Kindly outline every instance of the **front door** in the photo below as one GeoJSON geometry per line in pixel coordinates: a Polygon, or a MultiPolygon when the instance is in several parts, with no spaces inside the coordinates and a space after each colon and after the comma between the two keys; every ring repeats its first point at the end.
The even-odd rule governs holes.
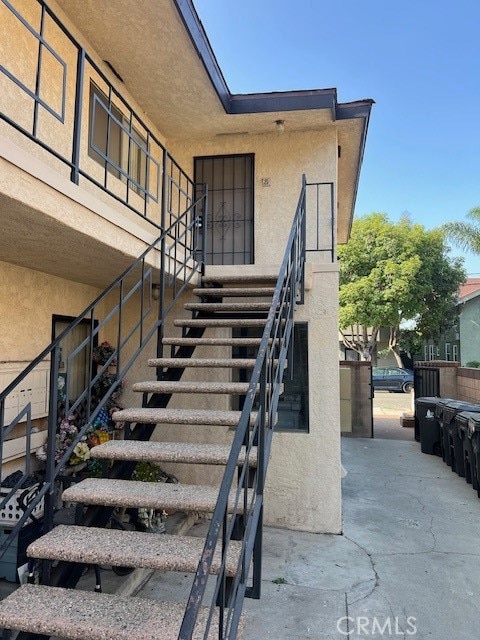
{"type": "Polygon", "coordinates": [[[208,184],[208,202],[207,221],[205,227],[206,235],[206,264],[250,264],[254,263],[253,246],[253,190],[254,158],[253,154],[241,155],[215,156],[195,158],[195,184],[208,184]]]}

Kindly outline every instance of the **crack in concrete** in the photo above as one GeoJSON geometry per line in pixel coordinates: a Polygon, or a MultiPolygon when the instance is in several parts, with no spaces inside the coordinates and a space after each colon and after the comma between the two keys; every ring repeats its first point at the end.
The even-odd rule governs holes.
{"type": "MultiPolygon", "coordinates": [[[[430,519],[430,524],[428,529],[428,533],[432,536],[433,541],[433,545],[431,549],[424,552],[418,552],[420,553],[430,553],[435,551],[437,544],[437,539],[433,530],[433,525],[434,517],[427,513],[427,506],[415,495],[405,490],[399,489],[397,484],[395,487],[397,492],[409,497],[417,501],[421,508],[423,514],[430,519]]],[[[389,485],[393,483],[397,483],[398,478],[403,477],[396,473],[393,479],[385,481],[385,489],[387,489],[389,485]]],[[[412,555],[416,554],[417,552],[412,552],[412,555]]]]}
{"type": "MultiPolygon", "coordinates": [[[[366,594],[356,600],[353,601],[349,604],[354,604],[363,600],[369,597],[375,590],[379,586],[380,578],[378,573],[376,569],[375,562],[371,554],[363,547],[359,543],[354,540],[343,534],[344,538],[348,540],[363,552],[368,557],[371,567],[371,569],[375,577],[373,586],[371,590],[366,594]]],[[[370,582],[374,579],[368,579],[370,580],[361,581],[359,584],[370,582]]]]}

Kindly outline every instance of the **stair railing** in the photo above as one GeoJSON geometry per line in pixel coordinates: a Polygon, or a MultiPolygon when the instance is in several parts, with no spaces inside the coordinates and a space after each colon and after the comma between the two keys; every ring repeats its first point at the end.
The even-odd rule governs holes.
{"type": "Polygon", "coordinates": [[[236,639],[245,595],[258,598],[260,594],[263,499],[266,474],[281,387],[288,356],[293,342],[293,318],[296,305],[303,302],[306,231],[306,181],[303,175],[301,192],[262,338],[245,401],[221,484],[218,499],[209,528],[204,548],[191,589],[178,640],[190,640],[194,634],[208,579],[214,553],[217,546],[221,547],[221,568],[217,578],[203,638],[207,638],[218,615],[219,640],[236,639]],[[226,561],[230,543],[234,539],[241,540],[241,553],[235,577],[226,577],[226,561]],[[245,454],[245,462],[239,463],[242,450],[245,454]],[[256,448],[257,460],[255,464],[254,453],[256,448]]]}
{"type": "MultiPolygon", "coordinates": [[[[20,431],[25,435],[26,449],[24,471],[15,476],[13,486],[3,489],[0,498],[0,512],[10,509],[21,497],[24,503],[15,515],[15,525],[0,547],[0,558],[17,537],[23,525],[29,520],[35,521],[43,513],[42,533],[53,528],[55,493],[55,481],[67,465],[77,444],[83,441],[98,416],[119,391],[127,373],[150,340],[161,339],[165,318],[190,281],[203,273],[205,250],[202,228],[202,222],[207,206],[207,189],[205,185],[197,185],[197,199],[114,281],[0,393],[0,456],[3,468],[5,443],[20,431]],[[32,444],[38,436],[38,400],[28,392],[29,382],[41,366],[44,373],[48,363],[50,368],[48,397],[42,398],[40,416],[48,416],[44,477],[34,490],[27,491],[26,485],[32,470],[32,444]],[[75,416],[77,427],[60,453],[58,446],[58,428],[62,417],[67,419],[75,416]],[[81,359],[88,364],[84,383],[72,393],[73,368],[81,359]],[[112,348],[103,361],[95,367],[93,357],[95,349],[102,338],[113,342],[112,348]],[[79,340],[67,355],[63,353],[62,346],[81,325],[88,327],[87,337],[79,340]],[[110,375],[110,387],[100,386],[105,375],[110,375]],[[59,379],[60,369],[65,373],[59,379]],[[110,374],[112,366],[116,372],[110,374]],[[64,382],[63,390],[59,382],[64,382]]],[[[174,192],[173,178],[166,176],[167,192],[174,192]]],[[[171,210],[167,202],[166,213],[171,210]]]]}

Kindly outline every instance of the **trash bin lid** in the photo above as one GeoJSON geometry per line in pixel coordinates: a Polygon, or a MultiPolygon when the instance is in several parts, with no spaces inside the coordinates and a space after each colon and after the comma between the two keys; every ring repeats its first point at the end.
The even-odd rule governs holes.
{"type": "Polygon", "coordinates": [[[417,406],[417,404],[421,406],[430,405],[436,405],[437,403],[440,399],[439,397],[420,397],[415,399],[415,403],[417,406]]]}
{"type": "Polygon", "coordinates": [[[467,417],[468,431],[468,437],[472,437],[475,432],[480,432],[480,413],[474,412],[463,412],[463,415],[467,417]]]}
{"type": "Polygon", "coordinates": [[[455,399],[449,398],[438,398],[435,410],[435,414],[437,418],[441,418],[443,415],[443,411],[446,404],[450,402],[455,402],[455,399]]]}
{"type": "Polygon", "coordinates": [[[451,400],[443,406],[443,423],[449,423],[455,418],[457,414],[464,411],[468,411],[476,413],[480,413],[480,404],[473,403],[464,401],[455,400],[451,400]]]}
{"type": "Polygon", "coordinates": [[[468,425],[469,417],[472,415],[477,415],[476,413],[469,411],[459,411],[455,416],[455,420],[460,427],[461,424],[465,429],[468,425]]]}

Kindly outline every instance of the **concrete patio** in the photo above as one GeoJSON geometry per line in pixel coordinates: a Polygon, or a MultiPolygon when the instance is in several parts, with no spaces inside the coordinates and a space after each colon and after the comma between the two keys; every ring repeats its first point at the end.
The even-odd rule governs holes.
{"type": "MultiPolygon", "coordinates": [[[[439,458],[422,454],[418,443],[410,441],[346,439],[343,443],[343,462],[349,473],[344,480],[344,536],[320,535],[269,529],[265,532],[263,591],[261,601],[246,601],[247,622],[244,640],[338,640],[342,638],[388,637],[424,640],[469,640],[476,637],[479,623],[478,602],[480,594],[480,501],[469,485],[453,473],[439,458]]],[[[190,577],[176,574],[155,574],[139,595],[150,598],[161,598],[165,589],[176,589],[179,597],[185,597],[190,577]]]]}
{"type": "MultiPolygon", "coordinates": [[[[471,487],[449,469],[440,458],[421,454],[419,443],[405,440],[367,439],[344,439],[343,444],[343,463],[349,473],[344,480],[344,532],[342,536],[322,535],[267,528],[264,538],[264,566],[261,601],[245,601],[246,627],[243,640],[339,640],[343,638],[414,638],[418,640],[468,640],[478,635],[480,583],[480,502],[471,487]]],[[[124,579],[105,571],[104,587],[107,592],[120,591],[148,598],[163,599],[166,593],[184,602],[191,584],[191,575],[180,573],[153,573],[139,570],[124,579]]],[[[207,523],[199,523],[190,530],[190,535],[204,535],[207,523]]],[[[93,575],[89,572],[80,588],[93,588],[93,575]]],[[[180,526],[173,517],[170,526],[180,526]]]]}

